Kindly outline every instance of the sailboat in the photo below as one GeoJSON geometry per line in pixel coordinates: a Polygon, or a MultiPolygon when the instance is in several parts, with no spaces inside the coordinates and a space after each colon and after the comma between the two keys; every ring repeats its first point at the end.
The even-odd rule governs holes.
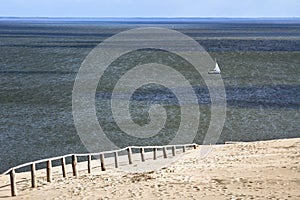
{"type": "Polygon", "coordinates": [[[221,72],[221,71],[218,64],[216,60],[215,61],[215,68],[214,69],[209,71],[208,73],[211,74],[220,74],[221,72]]]}

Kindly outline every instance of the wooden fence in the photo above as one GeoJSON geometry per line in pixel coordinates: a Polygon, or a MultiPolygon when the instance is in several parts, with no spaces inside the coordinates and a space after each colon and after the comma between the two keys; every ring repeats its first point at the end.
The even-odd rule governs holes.
{"type": "Polygon", "coordinates": [[[163,158],[167,158],[168,154],[167,152],[168,148],[172,150],[172,156],[176,156],[176,149],[182,148],[182,151],[185,152],[187,147],[191,147],[196,149],[198,145],[196,144],[185,144],[183,145],[177,145],[155,146],[142,146],[144,147],[134,146],[128,147],[121,149],[112,151],[108,151],[96,153],[76,154],[72,154],[40,160],[19,165],[10,169],[3,173],[3,175],[10,174],[11,196],[17,196],[16,174],[16,170],[19,169],[30,166],[31,170],[31,187],[36,189],[37,185],[36,165],[42,163],[46,163],[46,170],[47,182],[52,182],[53,179],[52,174],[52,161],[60,160],[62,171],[62,175],[65,179],[67,177],[66,164],[66,158],[70,157],[72,159],[72,163],[71,161],[73,176],[78,177],[78,173],[77,160],[78,157],[87,157],[87,168],[89,174],[92,170],[92,156],[99,156],[100,158],[101,170],[104,171],[106,170],[105,161],[105,154],[114,154],[115,169],[119,167],[119,162],[118,155],[119,157],[119,152],[123,151],[127,151],[128,159],[128,164],[133,164],[132,153],[132,149],[139,149],[141,156],[141,161],[145,163],[145,149],[149,149],[153,151],[153,159],[155,160],[159,157],[157,156],[158,150],[162,150],[163,154],[163,158]]]}

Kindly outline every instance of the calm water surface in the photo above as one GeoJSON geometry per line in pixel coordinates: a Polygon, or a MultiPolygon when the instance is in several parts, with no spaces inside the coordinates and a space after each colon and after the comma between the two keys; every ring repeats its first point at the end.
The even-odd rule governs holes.
{"type": "MultiPolygon", "coordinates": [[[[0,166],[0,172],[18,164],[44,158],[78,152],[78,153],[87,151],[77,135],[72,116],[72,89],[77,72],[86,55],[99,43],[105,39],[121,31],[132,28],[150,26],[171,28],[184,33],[198,41],[209,53],[212,57],[217,59],[221,69],[227,97],[227,111],[226,122],[219,143],[230,140],[239,141],[250,141],[299,137],[300,122],[300,21],[195,21],[134,22],[60,21],[36,21],[0,20],[0,166]]],[[[117,60],[109,69],[100,81],[96,94],[97,117],[106,134],[113,142],[121,147],[133,144],[139,145],[167,143],[175,134],[180,120],[180,107],[177,99],[169,89],[155,85],[148,85],[137,90],[132,97],[130,108],[133,120],[138,124],[143,125],[149,122],[148,110],[152,104],[157,103],[164,105],[169,118],[164,129],[159,133],[165,135],[152,140],[137,140],[133,141],[126,137],[114,122],[109,109],[109,102],[112,88],[120,73],[120,67],[124,69],[136,64],[140,64],[154,60],[170,65],[179,70],[190,80],[197,95],[201,113],[200,127],[194,142],[201,143],[207,130],[210,119],[210,98],[207,88],[204,83],[183,60],[167,52],[159,52],[151,50],[143,50],[130,53],[117,60]]]]}

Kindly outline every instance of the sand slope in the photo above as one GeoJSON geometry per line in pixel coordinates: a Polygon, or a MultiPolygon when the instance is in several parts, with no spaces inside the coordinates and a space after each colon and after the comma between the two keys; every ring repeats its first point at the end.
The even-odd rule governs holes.
{"type": "Polygon", "coordinates": [[[300,199],[300,139],[288,139],[284,140],[280,140],[246,143],[241,143],[215,146],[212,152],[205,159],[198,159],[198,150],[192,150],[182,156],[178,156],[179,159],[167,167],[164,167],[158,170],[142,173],[130,173],[110,168],[105,172],[100,172],[100,170],[95,170],[91,176],[82,170],[78,179],[71,176],[65,179],[55,176],[53,183],[46,183],[45,180],[39,180],[39,187],[34,189],[30,188],[29,174],[24,174],[22,181],[18,183],[18,196],[14,198],[9,197],[10,193],[7,176],[0,178],[0,199],[300,199]]]}

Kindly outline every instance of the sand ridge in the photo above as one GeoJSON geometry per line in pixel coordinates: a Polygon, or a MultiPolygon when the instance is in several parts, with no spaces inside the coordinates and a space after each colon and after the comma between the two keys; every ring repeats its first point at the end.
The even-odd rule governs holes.
{"type": "Polygon", "coordinates": [[[18,184],[18,196],[13,198],[9,197],[10,192],[8,176],[0,177],[0,199],[300,199],[300,138],[289,139],[255,142],[230,144],[224,145],[215,145],[212,152],[205,158],[199,159],[199,150],[195,150],[189,151],[171,164],[157,170],[140,173],[133,173],[125,172],[119,169],[110,168],[106,171],[94,170],[92,174],[81,171],[78,179],[69,175],[66,179],[55,176],[53,183],[48,183],[44,180],[39,179],[38,183],[39,187],[34,189],[30,188],[30,174],[25,174],[22,178],[22,182],[18,184]]]}

